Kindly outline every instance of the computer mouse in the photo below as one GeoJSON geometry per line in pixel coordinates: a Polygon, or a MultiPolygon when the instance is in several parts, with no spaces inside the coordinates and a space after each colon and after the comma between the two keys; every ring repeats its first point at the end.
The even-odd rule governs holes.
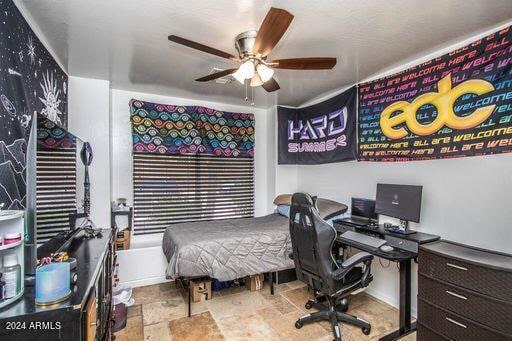
{"type": "Polygon", "coordinates": [[[394,248],[388,245],[383,245],[380,247],[380,251],[381,250],[385,252],[389,252],[394,250],[394,248]]]}

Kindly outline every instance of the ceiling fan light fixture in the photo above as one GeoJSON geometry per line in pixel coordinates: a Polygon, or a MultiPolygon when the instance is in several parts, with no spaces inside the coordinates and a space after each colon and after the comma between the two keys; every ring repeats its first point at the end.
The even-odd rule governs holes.
{"type": "Polygon", "coordinates": [[[247,60],[241,65],[239,69],[244,77],[246,78],[244,79],[250,79],[254,76],[255,72],[254,62],[251,60],[247,60]]]}
{"type": "Polygon", "coordinates": [[[242,72],[240,68],[239,69],[232,74],[232,75],[239,83],[243,85],[245,82],[245,76],[242,72]]]}
{"type": "Polygon", "coordinates": [[[264,82],[262,80],[259,74],[257,73],[255,73],[251,80],[250,85],[251,87],[255,87],[263,85],[264,82]]]}
{"type": "Polygon", "coordinates": [[[259,63],[257,67],[257,72],[262,82],[264,83],[271,79],[273,77],[274,71],[273,69],[269,67],[262,63],[259,63]]]}
{"type": "Polygon", "coordinates": [[[255,75],[254,64],[252,60],[247,60],[239,67],[237,71],[232,74],[234,78],[242,84],[246,83],[245,82],[245,79],[251,79],[255,75]]]}

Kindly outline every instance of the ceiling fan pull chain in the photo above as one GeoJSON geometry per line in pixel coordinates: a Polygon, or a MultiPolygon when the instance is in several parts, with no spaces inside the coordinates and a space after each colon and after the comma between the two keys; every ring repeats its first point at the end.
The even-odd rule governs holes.
{"type": "Polygon", "coordinates": [[[255,105],[254,98],[254,87],[251,87],[251,98],[252,96],[251,106],[254,106],[255,105]]]}
{"type": "Polygon", "coordinates": [[[245,89],[245,101],[248,102],[248,84],[247,80],[244,81],[245,89]]]}

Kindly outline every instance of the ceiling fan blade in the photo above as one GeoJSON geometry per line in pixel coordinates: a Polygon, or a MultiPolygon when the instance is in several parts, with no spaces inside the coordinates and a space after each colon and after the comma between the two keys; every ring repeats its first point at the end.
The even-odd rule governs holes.
{"type": "Polygon", "coordinates": [[[236,68],[230,68],[232,69],[228,69],[218,72],[212,74],[196,79],[196,81],[203,82],[209,81],[212,80],[223,77],[227,75],[229,75],[233,73],[238,69],[236,68]]]}
{"type": "Polygon", "coordinates": [[[273,78],[262,84],[262,87],[268,92],[273,92],[280,89],[280,87],[276,80],[273,78]]]}
{"type": "Polygon", "coordinates": [[[256,54],[260,53],[263,57],[268,55],[284,34],[289,26],[294,16],[285,10],[272,7],[267,14],[260,27],[254,44],[253,51],[256,54]]]}
{"type": "Polygon", "coordinates": [[[239,58],[233,55],[223,51],[204,45],[175,35],[167,36],[169,40],[182,45],[195,49],[211,54],[224,58],[229,59],[235,61],[239,61],[239,58]]]}
{"type": "Polygon", "coordinates": [[[336,65],[337,59],[332,57],[307,57],[305,58],[298,58],[282,59],[274,60],[268,63],[274,68],[281,69],[289,69],[308,70],[331,69],[336,65]]]}

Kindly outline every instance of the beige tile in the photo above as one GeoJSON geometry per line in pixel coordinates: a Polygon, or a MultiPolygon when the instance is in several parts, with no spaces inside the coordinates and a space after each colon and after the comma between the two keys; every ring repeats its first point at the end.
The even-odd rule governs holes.
{"type": "MultiPolygon", "coordinates": [[[[223,295],[216,295],[210,300],[192,304],[193,317],[186,317],[186,296],[182,290],[176,290],[169,284],[137,288],[133,294],[139,297],[138,306],[130,307],[128,327],[115,335],[122,341],[142,340],[143,336],[148,340],[198,340],[211,339],[246,340],[250,339],[263,340],[281,339],[286,340],[332,340],[333,336],[329,321],[323,321],[306,325],[298,331],[295,327],[295,320],[306,313],[304,305],[310,295],[305,286],[299,281],[276,286],[276,295],[270,295],[268,285],[260,292],[250,292],[243,287],[230,289],[223,295]],[[140,301],[145,302],[141,308],[140,301]]],[[[372,325],[372,333],[367,337],[356,327],[340,324],[343,341],[362,340],[375,340],[397,328],[398,322],[398,311],[390,306],[364,293],[349,297],[349,313],[369,321],[372,325]]],[[[417,338],[412,333],[403,340],[413,341],[417,338]]]]}
{"type": "Polygon", "coordinates": [[[284,284],[274,284],[274,289],[275,293],[278,293],[286,291],[292,289],[287,283],[282,283],[284,284]]]}
{"type": "Polygon", "coordinates": [[[262,316],[256,312],[252,314],[245,314],[242,316],[231,316],[219,319],[217,323],[222,333],[227,340],[280,340],[278,334],[270,327],[262,316]]]}
{"type": "Polygon", "coordinates": [[[256,310],[256,312],[255,313],[260,316],[265,320],[272,319],[278,317],[282,315],[277,309],[272,306],[273,307],[267,307],[262,309],[256,310]]]}
{"type": "Polygon", "coordinates": [[[165,300],[170,299],[174,299],[181,296],[181,289],[175,289],[174,284],[170,283],[163,283],[163,284],[140,287],[133,288],[133,296],[136,305],[142,305],[146,304],[165,300]]]}
{"type": "Polygon", "coordinates": [[[242,293],[219,297],[210,301],[206,301],[206,305],[214,318],[217,319],[229,316],[242,316],[246,313],[250,313],[263,308],[271,306],[269,302],[258,292],[251,292],[247,291],[242,293]]]}
{"type": "Polygon", "coordinates": [[[263,296],[266,300],[270,302],[270,304],[282,314],[286,314],[296,310],[297,308],[287,299],[281,294],[276,294],[272,295],[269,293],[265,294],[263,294],[263,296]]]}
{"type": "Polygon", "coordinates": [[[154,324],[146,326],[144,326],[144,341],[171,341],[172,339],[169,328],[169,324],[168,320],[163,322],[154,324]]]}
{"type": "Polygon", "coordinates": [[[127,317],[137,316],[141,316],[142,314],[142,306],[140,305],[134,305],[127,308],[127,317]]]}
{"type": "Polygon", "coordinates": [[[365,295],[364,302],[365,303],[355,304],[355,307],[349,300],[349,308],[348,312],[354,315],[361,314],[370,318],[376,317],[384,315],[394,315],[398,316],[398,310],[387,304],[379,300],[375,299],[368,295],[365,295]]]}
{"type": "Polygon", "coordinates": [[[369,308],[370,304],[365,304],[353,309],[349,309],[349,313],[360,318],[368,321],[371,326],[371,333],[367,336],[362,333],[360,328],[348,324],[344,324],[354,335],[359,335],[361,340],[369,340],[373,338],[382,336],[393,331],[398,328],[398,310],[394,309],[389,309],[381,314],[375,314],[375,312],[380,310],[377,308],[369,308]]]}
{"type": "Polygon", "coordinates": [[[312,323],[304,325],[301,329],[295,328],[295,323],[297,319],[303,315],[303,313],[299,311],[286,314],[267,321],[267,322],[271,327],[279,336],[283,340],[313,340],[324,336],[330,334],[317,323],[312,323]]]}
{"type": "Polygon", "coordinates": [[[177,299],[170,299],[162,301],[145,304],[142,307],[143,315],[143,319],[144,325],[148,325],[165,321],[167,321],[183,317],[187,315],[186,307],[180,295],[177,299]]]}
{"type": "MultiPolygon", "coordinates": [[[[204,300],[197,302],[192,302],[191,300],[191,315],[194,315],[205,312],[208,310],[206,300],[204,300]]],[[[186,306],[187,312],[188,315],[188,299],[187,292],[183,291],[181,291],[181,295],[186,306]]],[[[216,297],[220,297],[217,293],[213,293],[212,298],[210,299],[215,299],[216,297]]]]}
{"type": "MultiPolygon", "coordinates": [[[[349,295],[346,297],[349,303],[349,309],[352,309],[358,307],[362,305],[370,305],[375,303],[375,301],[384,303],[375,299],[371,296],[365,293],[366,292],[362,292],[354,295],[349,295]]],[[[388,305],[390,308],[392,307],[388,305]]]]}
{"type": "Polygon", "coordinates": [[[127,318],[127,323],[125,328],[115,333],[116,339],[118,341],[143,341],[143,331],[142,316],[134,316],[127,318]]]}
{"type": "Polygon", "coordinates": [[[287,299],[297,307],[303,311],[307,311],[304,307],[305,304],[312,296],[309,292],[307,287],[303,286],[304,287],[300,287],[283,292],[283,293],[280,294],[287,299]]]}
{"type": "MultiPolygon", "coordinates": [[[[345,328],[341,327],[341,331],[342,339],[344,341],[360,341],[361,339],[358,335],[353,333],[345,328]]],[[[328,334],[318,338],[314,340],[317,341],[332,341],[334,337],[334,335],[331,329],[330,329],[328,334]]]]}
{"type": "Polygon", "coordinates": [[[294,289],[306,286],[307,285],[303,282],[298,280],[297,280],[290,282],[286,283],[286,284],[290,289],[294,289]]]}
{"type": "MultiPolygon", "coordinates": [[[[279,284],[275,284],[274,282],[274,294],[277,294],[293,289],[292,287],[288,286],[288,283],[279,284]]],[[[266,282],[265,280],[263,288],[261,292],[265,294],[270,294],[270,284],[267,280],[266,282]]]]}
{"type": "Polygon", "coordinates": [[[186,317],[168,322],[172,339],[173,341],[184,340],[225,340],[219,329],[215,321],[209,312],[205,312],[191,317],[186,317]]]}

